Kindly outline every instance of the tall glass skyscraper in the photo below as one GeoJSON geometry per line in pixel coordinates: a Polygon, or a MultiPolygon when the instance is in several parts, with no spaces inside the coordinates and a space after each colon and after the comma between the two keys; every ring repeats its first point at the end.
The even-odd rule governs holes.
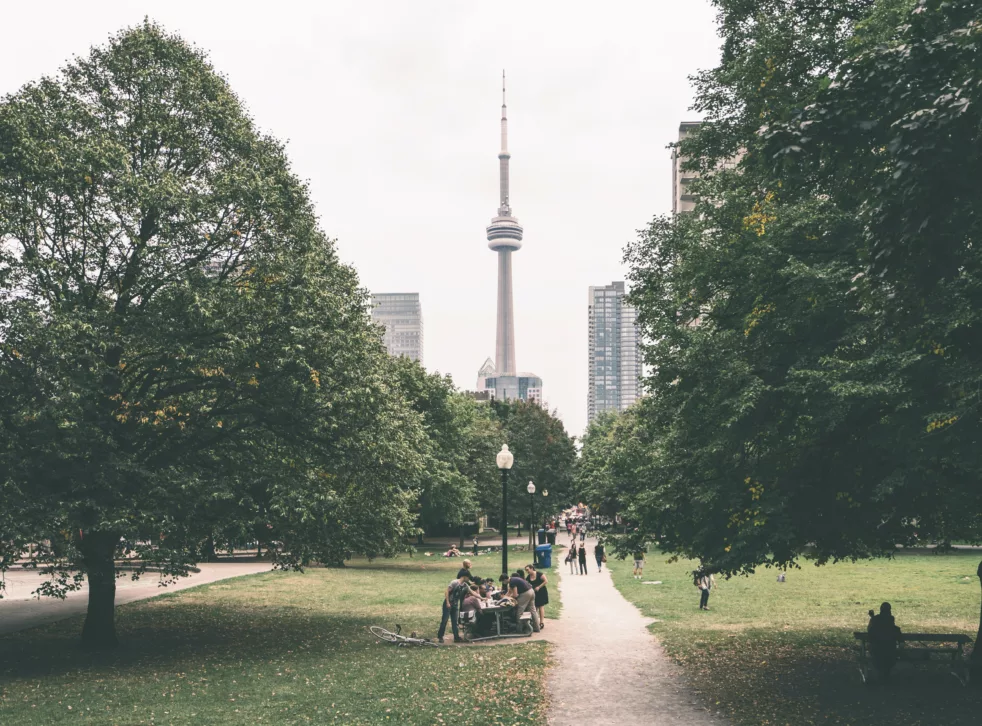
{"type": "Polygon", "coordinates": [[[372,295],[372,317],[375,322],[384,326],[385,330],[383,341],[389,354],[395,356],[405,356],[421,363],[423,362],[423,323],[418,293],[378,293],[372,295]]]}
{"type": "Polygon", "coordinates": [[[634,403],[639,395],[641,371],[641,363],[635,310],[624,303],[625,287],[624,282],[613,282],[606,286],[590,286],[589,291],[588,309],[589,323],[589,370],[588,421],[592,421],[597,415],[605,411],[622,411],[634,403]]]}

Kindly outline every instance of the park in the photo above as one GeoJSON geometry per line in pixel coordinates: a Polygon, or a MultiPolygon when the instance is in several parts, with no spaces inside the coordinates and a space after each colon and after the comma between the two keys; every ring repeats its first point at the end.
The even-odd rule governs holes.
{"type": "MultiPolygon", "coordinates": [[[[468,390],[420,359],[390,354],[363,277],[330,227],[340,218],[300,173],[304,156],[253,117],[242,76],[224,76],[219,55],[150,18],[83,41],[86,52],[62,52],[60,70],[33,76],[6,69],[0,102],[0,724],[650,724],[709,726],[977,724],[982,712],[982,336],[982,6],[971,0],[713,0],[716,64],[691,76],[692,108],[702,120],[670,147],[682,210],[626,219],[636,238],[604,243],[607,256],[622,256],[640,358],[637,400],[596,411],[596,387],[581,434],[513,362],[511,253],[521,247],[522,229],[510,212],[506,106],[501,109],[500,206],[487,235],[498,260],[501,381],[525,381],[522,396],[468,390]]],[[[575,334],[542,325],[543,346],[561,350],[575,334]]],[[[367,252],[394,268],[407,263],[381,247],[367,252]]],[[[536,284],[553,295],[566,283],[543,274],[536,284]]],[[[416,228],[433,224],[422,205],[416,228]]]]}

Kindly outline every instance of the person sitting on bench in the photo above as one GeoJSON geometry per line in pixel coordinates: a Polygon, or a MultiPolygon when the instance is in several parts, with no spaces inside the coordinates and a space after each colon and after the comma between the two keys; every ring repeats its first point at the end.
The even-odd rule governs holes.
{"type": "Polygon", "coordinates": [[[870,620],[867,628],[870,656],[875,669],[882,680],[889,680],[890,673],[898,658],[897,648],[901,635],[901,630],[895,623],[890,603],[884,601],[880,608],[880,612],[877,616],[870,610],[870,620]]]}

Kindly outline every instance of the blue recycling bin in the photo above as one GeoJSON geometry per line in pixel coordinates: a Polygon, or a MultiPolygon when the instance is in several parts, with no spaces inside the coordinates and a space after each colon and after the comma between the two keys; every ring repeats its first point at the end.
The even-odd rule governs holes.
{"type": "Polygon", "coordinates": [[[551,568],[551,559],[552,545],[548,544],[543,544],[535,547],[535,559],[538,567],[544,569],[551,568]]]}

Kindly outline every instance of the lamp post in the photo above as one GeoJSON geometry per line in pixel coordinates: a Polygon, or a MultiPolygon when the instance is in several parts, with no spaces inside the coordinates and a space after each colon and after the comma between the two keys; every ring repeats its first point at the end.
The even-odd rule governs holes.
{"type": "Polygon", "coordinates": [[[529,521],[530,525],[529,531],[530,541],[530,551],[534,553],[535,549],[534,532],[535,527],[534,526],[535,521],[534,512],[534,494],[536,490],[534,483],[529,481],[527,488],[530,498],[530,517],[529,521]]]}
{"type": "Polygon", "coordinates": [[[514,457],[505,443],[496,457],[496,464],[501,472],[502,480],[502,520],[501,524],[502,534],[502,574],[508,575],[508,551],[507,528],[507,484],[508,474],[514,462],[514,457]]]}

